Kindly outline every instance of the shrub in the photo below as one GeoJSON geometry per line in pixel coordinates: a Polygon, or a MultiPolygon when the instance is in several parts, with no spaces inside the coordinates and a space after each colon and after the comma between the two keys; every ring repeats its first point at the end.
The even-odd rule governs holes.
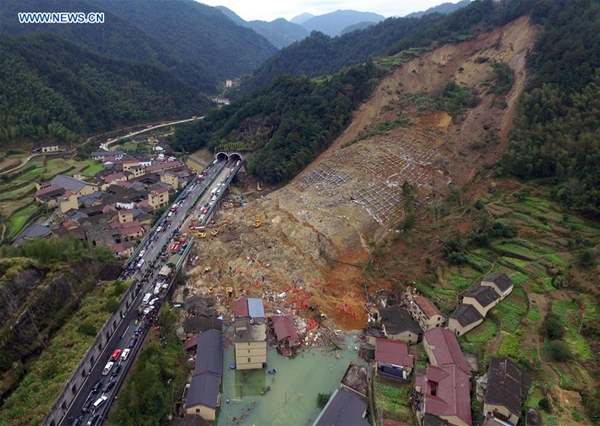
{"type": "Polygon", "coordinates": [[[551,412],[551,406],[549,400],[546,398],[542,398],[538,403],[539,408],[549,413],[551,412]]]}
{"type": "Polygon", "coordinates": [[[97,328],[94,325],[94,324],[89,321],[84,321],[80,326],[78,330],[81,333],[88,336],[96,336],[97,332],[97,328]]]}
{"type": "Polygon", "coordinates": [[[109,298],[105,303],[103,307],[104,311],[111,313],[115,312],[119,307],[119,301],[115,298],[109,298]]]}
{"type": "Polygon", "coordinates": [[[316,402],[317,406],[319,409],[323,409],[330,399],[331,393],[320,393],[317,395],[316,402]]]}
{"type": "Polygon", "coordinates": [[[565,333],[565,329],[561,319],[559,315],[553,312],[549,312],[546,316],[544,321],[544,325],[545,333],[549,340],[561,340],[565,333]]]}
{"type": "Polygon", "coordinates": [[[555,340],[548,343],[548,350],[554,359],[559,362],[565,361],[571,358],[571,354],[567,344],[560,340],[555,340]]]}

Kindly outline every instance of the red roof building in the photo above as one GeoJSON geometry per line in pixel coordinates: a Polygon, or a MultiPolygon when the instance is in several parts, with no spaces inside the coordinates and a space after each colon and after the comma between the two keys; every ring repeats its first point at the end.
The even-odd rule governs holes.
{"type": "Polygon", "coordinates": [[[450,424],[458,426],[472,426],[471,414],[470,383],[469,376],[457,367],[447,367],[441,368],[430,364],[424,374],[417,376],[415,386],[417,392],[421,394],[419,405],[419,416],[431,415],[447,421],[450,424]]]}
{"type": "Polygon", "coordinates": [[[239,318],[240,317],[248,317],[249,315],[247,300],[248,299],[239,299],[234,301],[234,316],[239,318]]]}
{"type": "Polygon", "coordinates": [[[424,335],[423,343],[426,352],[429,358],[430,363],[436,366],[445,367],[455,366],[469,376],[473,375],[472,374],[465,357],[460,347],[456,336],[449,330],[441,327],[427,331],[424,335]]]}
{"type": "Polygon", "coordinates": [[[277,338],[278,351],[284,356],[290,356],[292,353],[292,349],[300,344],[299,336],[298,336],[292,316],[288,315],[283,315],[279,316],[275,316],[271,317],[272,322],[275,334],[277,338]]]}
{"type": "Polygon", "coordinates": [[[404,380],[408,380],[414,366],[414,360],[413,356],[408,354],[408,348],[406,342],[381,338],[376,338],[376,345],[375,360],[377,368],[377,375],[385,377],[404,380]]]}

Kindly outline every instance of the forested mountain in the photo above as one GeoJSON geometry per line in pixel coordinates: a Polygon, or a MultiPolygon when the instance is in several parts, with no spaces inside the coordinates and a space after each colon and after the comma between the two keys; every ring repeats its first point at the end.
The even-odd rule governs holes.
{"type": "Polygon", "coordinates": [[[301,24],[308,32],[318,31],[331,36],[335,36],[340,35],[343,29],[349,26],[363,22],[379,22],[385,19],[385,17],[378,14],[367,12],[362,12],[351,10],[337,10],[337,11],[313,17],[301,23],[301,24]]]}
{"type": "Polygon", "coordinates": [[[103,0],[92,0],[94,4],[127,20],[138,27],[149,37],[158,37],[178,53],[214,72],[219,81],[245,74],[257,67],[271,55],[276,52],[276,48],[263,37],[250,29],[241,27],[230,20],[219,10],[191,0],[166,1],[162,0],[129,0],[125,1],[103,0]]]}
{"type": "Polygon", "coordinates": [[[0,143],[15,140],[54,140],[60,142],[74,141],[80,134],[112,129],[120,125],[197,115],[208,107],[207,99],[198,90],[178,79],[166,69],[137,62],[108,58],[49,34],[33,34],[16,38],[0,34],[0,143]]]}
{"type": "Polygon", "coordinates": [[[366,22],[362,22],[355,24],[351,25],[343,29],[340,34],[341,35],[357,30],[360,30],[365,29],[372,26],[376,24],[375,22],[371,22],[365,21],[366,22]]]}
{"type": "Polygon", "coordinates": [[[264,87],[228,106],[211,112],[204,119],[177,128],[173,144],[190,151],[206,146],[211,149],[232,147],[236,149],[251,149],[255,153],[248,158],[250,170],[264,181],[273,184],[285,183],[301,171],[333,142],[337,136],[349,122],[352,112],[371,92],[376,82],[379,72],[370,62],[319,83],[307,79],[288,76],[280,77],[269,87],[264,87]]]}
{"type": "Polygon", "coordinates": [[[448,3],[443,3],[437,6],[432,7],[424,11],[416,12],[409,14],[404,17],[409,18],[418,18],[428,14],[434,13],[449,14],[457,10],[470,4],[472,0],[462,0],[456,3],[446,2],[448,3]]]}
{"type": "Polygon", "coordinates": [[[600,89],[600,0],[535,0],[532,10],[532,20],[544,26],[534,51],[530,57],[529,65],[534,74],[527,92],[523,97],[509,149],[503,163],[508,171],[522,178],[552,178],[555,184],[554,195],[560,201],[589,215],[600,217],[600,103],[598,94],[600,89]]]}
{"type": "Polygon", "coordinates": [[[191,0],[171,1],[114,1],[60,0],[49,2],[34,0],[5,0],[0,3],[0,31],[12,35],[21,35],[33,32],[49,32],[108,56],[130,60],[135,60],[167,68],[186,82],[208,92],[214,92],[219,81],[247,73],[257,66],[276,50],[266,39],[252,31],[235,25],[219,11],[191,0]],[[61,12],[67,11],[105,12],[104,24],[65,25],[19,24],[16,13],[28,11],[61,12]]]}
{"type": "Polygon", "coordinates": [[[332,38],[316,31],[308,37],[281,50],[270,58],[248,78],[240,89],[240,93],[247,93],[262,84],[268,84],[275,77],[285,73],[313,77],[335,73],[342,68],[359,64],[376,55],[391,54],[413,47],[426,47],[431,45],[434,41],[438,43],[454,42],[488,29],[504,24],[526,13],[528,9],[522,1],[512,1],[497,3],[491,0],[480,0],[472,3],[468,6],[460,9],[449,15],[429,14],[419,18],[390,18],[378,24],[363,30],[351,32],[339,37],[332,38]]]}
{"type": "Polygon", "coordinates": [[[258,20],[246,21],[240,17],[233,11],[223,6],[215,7],[221,11],[236,24],[252,29],[259,34],[263,35],[269,42],[279,49],[289,45],[308,36],[309,32],[300,25],[289,22],[282,18],[276,19],[270,22],[258,20]]]}

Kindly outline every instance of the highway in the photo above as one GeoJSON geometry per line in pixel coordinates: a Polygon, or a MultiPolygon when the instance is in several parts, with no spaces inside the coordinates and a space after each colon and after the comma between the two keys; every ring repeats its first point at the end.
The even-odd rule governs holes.
{"type": "Polygon", "coordinates": [[[135,252],[136,259],[131,259],[119,279],[133,280],[133,285],[138,285],[139,292],[119,325],[93,366],[88,376],[59,425],[64,426],[79,425],[83,426],[88,424],[90,420],[96,419],[91,425],[96,426],[103,423],[126,375],[130,364],[132,364],[145,336],[152,313],[139,316],[138,311],[146,294],[152,293],[151,299],[157,297],[154,307],[156,313],[161,305],[166,292],[162,291],[156,297],[153,292],[158,279],[158,274],[166,260],[159,258],[164,245],[170,243],[175,231],[186,232],[192,217],[194,205],[198,205],[197,210],[211,201],[211,190],[221,186],[221,182],[229,176],[236,165],[226,165],[224,161],[210,163],[207,174],[201,181],[194,180],[185,190],[177,200],[178,208],[170,214],[165,214],[151,232],[143,246],[135,252]],[[125,350],[136,333],[136,329],[141,323],[143,330],[126,360],[117,361],[114,365],[121,364],[121,371],[111,379],[111,374],[103,375],[103,369],[116,349],[125,350]],[[94,412],[84,412],[83,408],[87,401],[92,404],[102,396],[107,396],[106,401],[94,412]],[[115,381],[115,386],[104,394],[102,389],[95,393],[91,390],[100,380],[103,388],[111,380],[115,381]],[[210,181],[210,188],[202,195],[210,181]],[[142,259],[144,264],[137,267],[142,259]]]}

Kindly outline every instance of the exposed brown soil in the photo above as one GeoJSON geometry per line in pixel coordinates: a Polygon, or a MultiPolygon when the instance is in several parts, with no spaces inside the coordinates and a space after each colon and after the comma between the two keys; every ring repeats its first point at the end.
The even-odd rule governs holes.
{"type": "MultiPolygon", "coordinates": [[[[384,242],[392,225],[402,217],[400,187],[405,180],[418,183],[421,197],[426,203],[446,192],[448,183],[467,184],[483,163],[491,163],[506,144],[506,136],[525,77],[525,54],[533,43],[536,32],[525,17],[500,29],[467,42],[443,46],[404,65],[383,80],[368,101],[357,110],[350,125],[334,144],[288,186],[264,196],[249,185],[239,191],[259,197],[244,207],[223,211],[216,219],[217,224],[228,222],[228,227],[218,237],[200,241],[198,245],[201,260],[190,274],[193,292],[224,292],[225,287],[234,286],[238,295],[264,296],[268,309],[283,309],[301,305],[301,300],[292,305],[291,287],[301,287],[312,295],[306,301],[315,311],[324,311],[341,329],[361,328],[365,318],[365,286],[390,289],[400,280],[413,278],[421,272],[410,268],[394,271],[393,265],[387,265],[395,278],[372,282],[365,279],[364,268],[374,248],[384,242]],[[461,123],[453,123],[449,114],[432,111],[415,113],[414,108],[397,109],[405,92],[440,90],[451,79],[479,89],[482,102],[467,114],[461,123]],[[490,77],[490,63],[475,63],[479,56],[508,62],[515,71],[516,83],[507,97],[508,108],[490,107],[493,99],[481,85],[490,77]],[[355,142],[360,132],[382,120],[389,121],[400,114],[410,117],[415,124],[406,129],[397,128],[385,134],[355,142]],[[484,123],[504,135],[502,144],[475,152],[468,149],[469,143],[482,135],[484,123]],[[263,211],[267,214],[260,228],[254,228],[254,222],[263,211]],[[498,50],[493,46],[502,33],[502,41],[498,50]],[[288,290],[285,298],[272,297],[288,290]],[[462,155],[468,152],[468,162],[462,155]]],[[[431,252],[440,249],[435,237],[414,248],[404,247],[412,258],[418,257],[417,269],[431,252]]],[[[314,312],[304,308],[305,317],[314,312]]]]}

